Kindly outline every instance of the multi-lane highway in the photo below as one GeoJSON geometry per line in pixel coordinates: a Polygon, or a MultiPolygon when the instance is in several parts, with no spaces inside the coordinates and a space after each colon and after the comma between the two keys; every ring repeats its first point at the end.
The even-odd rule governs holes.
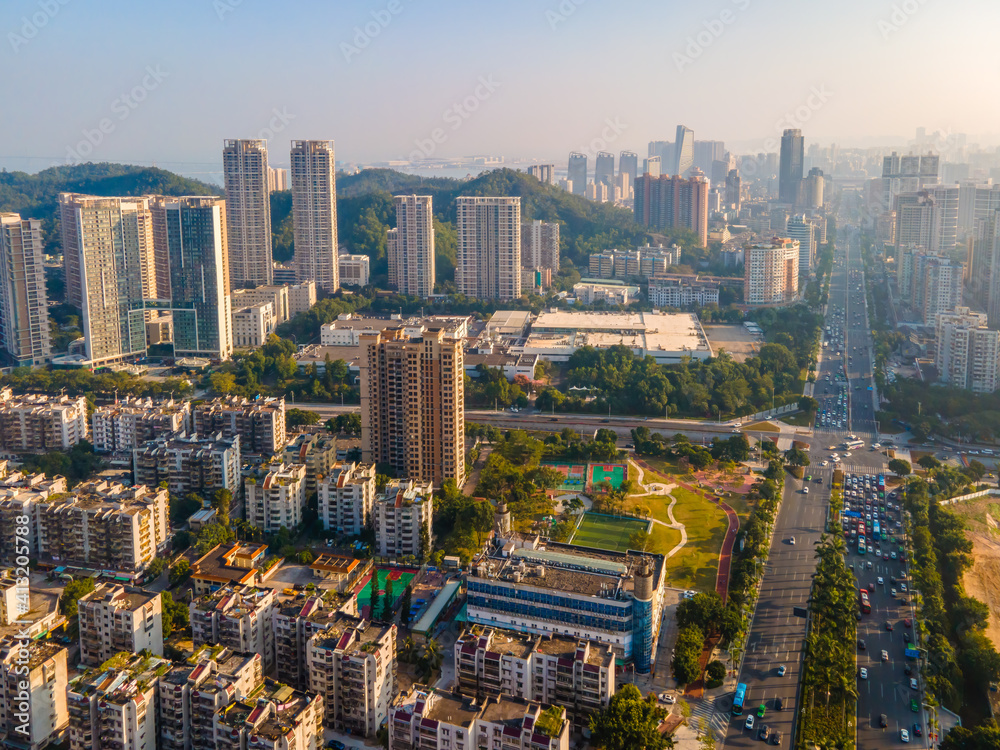
{"type": "MultiPolygon", "coordinates": [[[[725,738],[726,747],[751,747],[759,744],[760,721],[781,732],[780,747],[792,747],[799,701],[802,652],[806,633],[806,619],[795,614],[795,607],[807,607],[815,565],[814,546],[825,529],[834,468],[876,474],[884,471],[885,456],[870,447],[877,438],[874,415],[871,346],[864,289],[863,271],[857,234],[848,227],[838,242],[824,327],[829,327],[818,367],[814,394],[820,402],[819,420],[812,436],[796,436],[809,445],[811,482],[786,481],[782,507],[776,520],[771,547],[738,681],[748,685],[744,714],[730,719],[725,738]],[[841,446],[852,434],[866,441],[863,448],[846,452],[841,446]],[[755,713],[753,730],[744,728],[747,714],[755,713]],[[756,718],[760,704],[764,704],[764,719],[756,718]],[[781,698],[782,710],[776,710],[776,699],[781,698]],[[784,676],[777,674],[781,666],[786,667],[784,676]]],[[[876,691],[886,687],[878,678],[868,680],[876,691]]],[[[729,711],[729,703],[721,702],[717,710],[729,711]]]]}

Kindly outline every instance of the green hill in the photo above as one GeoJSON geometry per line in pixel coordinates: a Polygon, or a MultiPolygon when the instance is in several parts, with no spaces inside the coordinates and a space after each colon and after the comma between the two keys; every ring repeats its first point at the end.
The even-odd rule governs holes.
{"type": "Polygon", "coordinates": [[[107,163],[89,163],[75,166],[52,167],[35,174],[0,171],[0,211],[20,213],[22,217],[42,219],[47,251],[59,246],[58,231],[57,204],[59,192],[76,192],[104,196],[156,194],[171,195],[221,195],[221,189],[202,182],[186,178],[162,169],[107,163]]]}
{"type": "MultiPolygon", "coordinates": [[[[455,198],[463,196],[516,196],[521,198],[522,221],[537,219],[560,222],[561,256],[565,265],[585,268],[592,253],[611,248],[631,248],[645,243],[654,237],[647,228],[636,223],[632,211],[609,204],[598,204],[567,192],[556,186],[542,183],[527,174],[509,169],[498,169],[469,180],[442,178],[424,178],[384,169],[371,169],[338,178],[338,221],[341,242],[357,253],[368,254],[372,259],[373,277],[385,273],[385,242],[382,238],[386,229],[395,225],[392,195],[415,193],[433,196],[435,218],[438,223],[438,245],[445,238],[445,253],[450,251],[449,231],[454,234],[455,198]]],[[[675,241],[690,248],[695,239],[690,232],[678,231],[669,237],[655,236],[658,241],[675,241]]],[[[453,265],[438,247],[438,265],[449,272],[453,265]]],[[[438,280],[443,282],[451,278],[438,273],[438,280]]]]}

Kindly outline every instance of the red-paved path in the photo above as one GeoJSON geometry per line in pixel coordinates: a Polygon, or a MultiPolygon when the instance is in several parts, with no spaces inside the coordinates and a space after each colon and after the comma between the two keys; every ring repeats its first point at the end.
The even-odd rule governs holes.
{"type": "Polygon", "coordinates": [[[725,603],[727,599],[730,574],[732,553],[739,525],[738,517],[735,511],[725,503],[720,500],[717,502],[727,515],[728,525],[726,536],[723,542],[717,575],[716,590],[725,603]]]}

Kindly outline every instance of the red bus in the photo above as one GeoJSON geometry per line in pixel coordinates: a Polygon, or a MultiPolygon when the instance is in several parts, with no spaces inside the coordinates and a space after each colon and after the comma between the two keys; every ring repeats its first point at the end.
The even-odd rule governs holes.
{"type": "Polygon", "coordinates": [[[860,610],[863,614],[867,614],[871,613],[871,607],[867,590],[860,590],[860,610]]]}

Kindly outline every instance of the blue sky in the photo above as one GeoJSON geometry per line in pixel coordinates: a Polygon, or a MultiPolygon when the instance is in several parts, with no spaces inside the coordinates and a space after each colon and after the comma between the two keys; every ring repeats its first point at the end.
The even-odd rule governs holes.
{"type": "Polygon", "coordinates": [[[904,144],[917,127],[970,134],[971,142],[1000,143],[1000,61],[994,53],[1000,5],[992,0],[840,0],[716,0],[712,2],[572,0],[465,0],[333,0],[4,0],[0,7],[0,96],[0,166],[33,170],[79,158],[156,164],[188,173],[218,170],[224,138],[269,136],[272,163],[288,163],[288,141],[301,138],[335,139],[338,160],[364,162],[405,158],[415,151],[441,156],[488,154],[564,161],[568,152],[604,139],[609,150],[645,152],[649,139],[671,139],[678,122],[694,128],[696,138],[724,140],[739,151],[758,151],[790,124],[801,126],[808,142],[854,145],[904,144]]]}

